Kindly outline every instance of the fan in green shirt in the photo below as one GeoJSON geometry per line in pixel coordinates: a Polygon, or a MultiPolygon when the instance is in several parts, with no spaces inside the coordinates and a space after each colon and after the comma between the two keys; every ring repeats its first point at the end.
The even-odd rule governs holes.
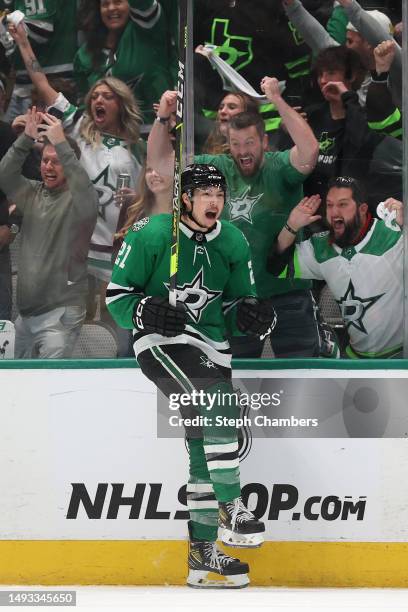
{"type": "MultiPolygon", "coordinates": [[[[197,163],[210,163],[217,167],[226,177],[228,190],[223,216],[242,231],[250,244],[257,289],[261,297],[272,297],[279,321],[273,337],[273,346],[276,356],[318,356],[318,339],[309,282],[301,280],[272,279],[266,270],[267,253],[275,237],[284,225],[290,211],[303,195],[302,183],[315,166],[318,150],[318,144],[305,120],[285,102],[280,94],[277,78],[264,77],[260,86],[270,100],[277,108],[295,145],[289,150],[282,152],[266,152],[267,140],[262,119],[250,113],[240,113],[231,119],[229,127],[230,155],[196,156],[197,163]]],[[[149,136],[148,147],[149,163],[160,172],[169,173],[173,163],[173,153],[166,125],[156,121],[149,136]]],[[[260,357],[262,344],[245,338],[239,340],[245,347],[236,349],[238,340],[233,340],[234,355],[260,357]]],[[[175,108],[175,92],[166,92],[162,97],[158,111],[160,117],[168,117],[175,108]]]]}

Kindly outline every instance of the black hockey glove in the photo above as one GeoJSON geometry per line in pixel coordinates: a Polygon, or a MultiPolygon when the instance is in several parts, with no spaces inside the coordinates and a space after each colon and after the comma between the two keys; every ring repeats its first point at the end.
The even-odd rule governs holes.
{"type": "Polygon", "coordinates": [[[187,320],[187,313],[185,304],[178,302],[176,307],[170,305],[166,297],[146,296],[136,306],[133,313],[133,322],[136,330],[159,334],[170,337],[176,336],[184,331],[187,320]]]}
{"type": "Polygon", "coordinates": [[[249,335],[260,336],[261,340],[267,337],[275,327],[277,322],[277,316],[270,299],[265,299],[261,300],[253,297],[245,297],[239,304],[237,308],[237,326],[240,331],[249,335]]]}

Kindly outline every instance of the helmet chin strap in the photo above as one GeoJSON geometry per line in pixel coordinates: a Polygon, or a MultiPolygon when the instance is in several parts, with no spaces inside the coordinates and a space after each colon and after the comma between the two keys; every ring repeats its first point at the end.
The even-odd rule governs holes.
{"type": "Polygon", "coordinates": [[[197,225],[201,228],[203,229],[203,233],[207,231],[207,228],[203,228],[194,216],[193,213],[193,196],[189,197],[191,205],[191,209],[190,211],[186,210],[185,212],[186,216],[190,219],[197,225]]]}

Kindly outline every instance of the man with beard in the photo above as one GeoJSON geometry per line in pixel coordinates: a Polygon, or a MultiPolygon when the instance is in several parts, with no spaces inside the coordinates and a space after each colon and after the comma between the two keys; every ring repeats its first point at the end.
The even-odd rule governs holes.
{"type": "MultiPolygon", "coordinates": [[[[263,77],[260,86],[270,102],[275,105],[285,123],[294,143],[293,148],[279,152],[268,152],[263,119],[257,115],[246,112],[235,115],[230,121],[228,135],[230,154],[200,155],[195,157],[196,163],[213,165],[225,175],[227,183],[227,196],[222,217],[235,225],[245,236],[251,248],[254,277],[259,297],[270,298],[278,317],[278,323],[274,331],[273,348],[276,356],[284,358],[319,356],[320,346],[309,281],[272,278],[266,270],[266,260],[271,240],[280,232],[290,211],[303,195],[302,184],[315,165],[318,151],[318,143],[306,121],[282,99],[277,78],[263,77]]],[[[167,125],[170,116],[176,109],[177,92],[170,91],[163,93],[158,110],[158,117],[149,135],[147,151],[148,163],[163,175],[172,173],[174,165],[174,154],[167,125]]],[[[234,336],[230,341],[234,357],[256,358],[261,356],[264,344],[258,337],[234,336]]]]}
{"type": "Polygon", "coordinates": [[[384,220],[374,219],[370,213],[359,183],[351,177],[338,177],[330,181],[326,198],[326,220],[328,231],[313,235],[309,240],[295,244],[296,235],[301,229],[321,218],[316,213],[320,204],[320,196],[316,195],[302,199],[291,212],[284,227],[275,241],[268,259],[268,269],[272,274],[292,278],[324,279],[338,304],[349,335],[349,344],[345,350],[346,356],[353,358],[391,358],[401,357],[403,334],[403,241],[401,229],[403,222],[403,203],[390,197],[383,204],[384,220]]]}

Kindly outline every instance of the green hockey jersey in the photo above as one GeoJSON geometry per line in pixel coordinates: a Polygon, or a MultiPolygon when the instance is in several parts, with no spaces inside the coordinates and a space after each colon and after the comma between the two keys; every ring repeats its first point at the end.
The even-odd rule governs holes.
{"type": "Polygon", "coordinates": [[[286,222],[290,211],[303,197],[302,183],[307,178],[290,164],[290,151],[272,152],[265,153],[263,165],[255,175],[250,177],[243,177],[233,159],[230,155],[200,155],[195,157],[195,162],[215,165],[226,177],[228,187],[227,198],[222,216],[238,227],[246,237],[249,243],[253,260],[255,281],[260,297],[268,297],[297,289],[311,288],[310,282],[288,279],[273,278],[266,270],[266,261],[271,244],[286,222]]]}
{"type": "MultiPolygon", "coordinates": [[[[135,356],[142,351],[159,345],[184,343],[199,347],[213,362],[229,368],[231,359],[227,333],[227,318],[233,319],[236,304],[242,297],[256,294],[253,278],[248,243],[240,231],[228,222],[218,221],[213,230],[207,233],[195,232],[180,222],[179,267],[177,278],[177,300],[186,304],[189,320],[184,333],[175,337],[168,337],[158,334],[135,332],[135,356]]],[[[129,230],[121,247],[113,269],[112,278],[107,290],[107,306],[118,325],[130,329],[134,327],[132,319],[135,306],[145,295],[168,296],[169,281],[171,233],[172,217],[168,213],[140,220],[129,230]]]]}
{"type": "MultiPolygon", "coordinates": [[[[77,49],[77,37],[76,16],[77,4],[75,0],[14,0],[13,10],[19,10],[24,13],[28,36],[39,63],[46,74],[52,76],[73,78],[73,58],[77,49]]],[[[18,50],[15,56],[16,78],[17,87],[23,88],[25,86],[30,92],[32,84],[18,50]]]]}
{"type": "Polygon", "coordinates": [[[391,229],[379,220],[374,220],[370,230],[358,244],[342,249],[328,240],[328,232],[314,235],[311,239],[296,245],[293,261],[287,266],[282,275],[300,278],[312,278],[326,281],[339,306],[349,334],[351,348],[359,357],[386,357],[398,351],[403,341],[403,246],[402,233],[398,227],[391,229]]]}
{"type": "Polygon", "coordinates": [[[93,65],[92,58],[85,43],[78,51],[74,60],[74,67],[75,75],[81,95],[85,95],[93,84],[99,79],[105,76],[113,76],[125,82],[133,91],[136,98],[140,103],[146,122],[154,120],[153,103],[159,102],[161,95],[165,90],[174,88],[174,70],[175,52],[170,50],[173,37],[172,24],[168,23],[168,13],[163,11],[161,5],[155,0],[129,0],[130,12],[130,18],[121,36],[115,52],[104,50],[104,60],[98,68],[93,65]]]}

